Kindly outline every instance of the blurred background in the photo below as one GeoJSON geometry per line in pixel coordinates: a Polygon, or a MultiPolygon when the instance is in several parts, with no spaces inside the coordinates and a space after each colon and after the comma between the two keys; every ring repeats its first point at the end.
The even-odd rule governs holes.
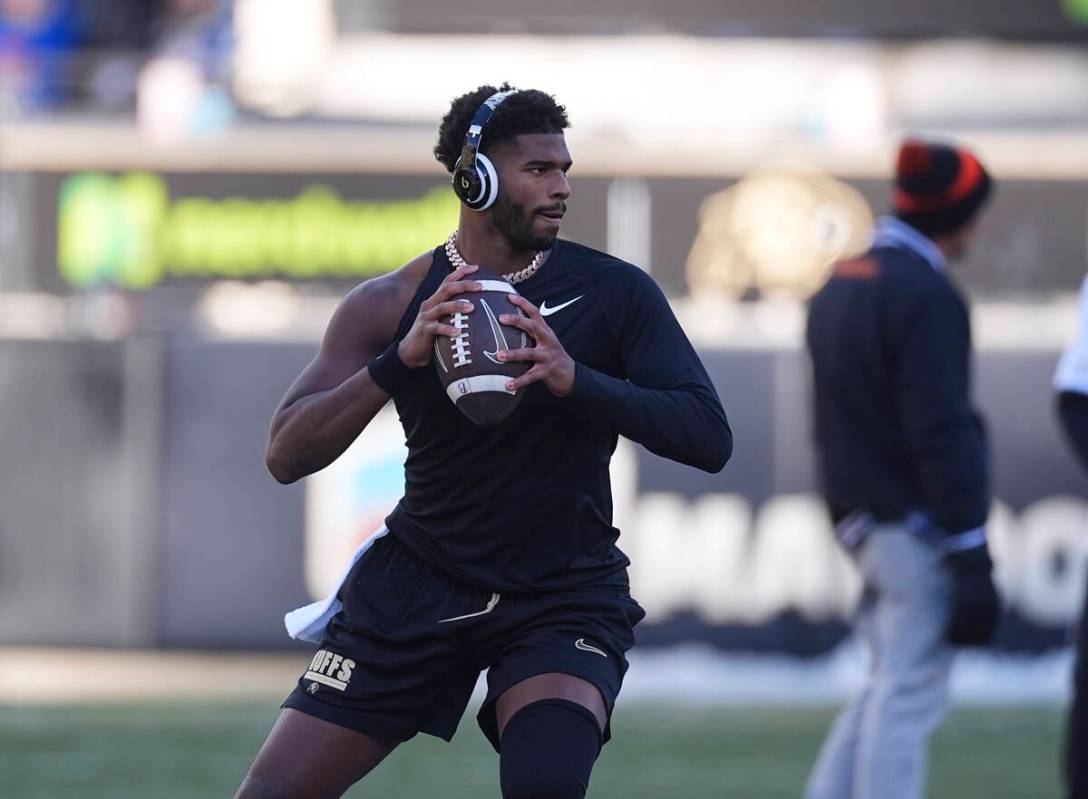
{"type": "MultiPolygon", "coordinates": [[[[1008,609],[992,650],[960,659],[952,686],[957,709],[935,745],[932,796],[1056,797],[1060,711],[1068,696],[1069,642],[1085,585],[1088,486],[1056,428],[1049,377],[1074,323],[1075,293],[1088,267],[1088,5],[1084,0],[965,0],[933,6],[866,0],[607,0],[572,2],[401,0],[0,0],[0,768],[18,796],[229,796],[308,657],[284,635],[282,612],[327,593],[351,552],[400,497],[404,448],[395,414],[384,413],[335,466],[290,488],[276,485],[262,466],[268,421],[285,388],[312,355],[331,312],[348,288],[434,247],[456,226],[457,202],[431,153],[439,120],[455,95],[502,80],[552,93],[570,110],[573,196],[563,235],[643,265],[663,287],[716,382],[737,437],[733,460],[722,475],[697,474],[622,441],[613,466],[620,545],[633,558],[632,591],[648,611],[617,720],[617,741],[604,751],[591,796],[796,796],[834,706],[858,683],[865,657],[846,631],[858,580],[834,543],[815,488],[803,343],[804,303],[834,259],[866,249],[874,217],[887,210],[893,152],[904,133],[951,139],[975,149],[1000,183],[976,248],[955,273],[974,302],[977,401],[989,418],[997,469],[991,540],[1008,609]]],[[[495,764],[472,729],[447,748],[424,742],[407,746],[374,776],[378,795],[495,795],[495,764]]]]}

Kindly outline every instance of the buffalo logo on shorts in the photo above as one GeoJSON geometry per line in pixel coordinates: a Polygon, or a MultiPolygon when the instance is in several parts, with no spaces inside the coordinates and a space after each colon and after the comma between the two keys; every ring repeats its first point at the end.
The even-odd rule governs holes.
{"type": "Polygon", "coordinates": [[[356,665],[355,661],[326,650],[319,650],[314,656],[309,668],[303,678],[312,682],[309,688],[310,693],[315,693],[317,683],[342,691],[346,689],[356,665]]]}

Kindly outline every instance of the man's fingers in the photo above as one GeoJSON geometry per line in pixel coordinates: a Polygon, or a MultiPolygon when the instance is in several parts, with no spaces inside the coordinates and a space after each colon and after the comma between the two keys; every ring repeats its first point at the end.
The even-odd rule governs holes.
{"type": "Polygon", "coordinates": [[[439,287],[434,296],[438,298],[442,301],[460,294],[472,292],[477,292],[482,290],[482,284],[477,281],[464,280],[448,283],[439,287]]]}
{"type": "Polygon", "coordinates": [[[542,351],[536,348],[519,348],[506,351],[502,351],[498,353],[497,358],[502,361],[523,361],[538,362],[546,357],[542,351]]]}
{"type": "Polygon", "coordinates": [[[514,327],[529,333],[535,339],[539,341],[553,331],[541,320],[540,321],[517,314],[502,314],[499,318],[500,323],[514,327]]]}
{"type": "Polygon", "coordinates": [[[460,332],[458,329],[438,321],[432,321],[424,328],[426,333],[430,336],[442,336],[452,338],[457,337],[460,332]]]}
{"type": "Polygon", "coordinates": [[[443,303],[448,302],[459,295],[479,291],[483,288],[477,281],[458,281],[441,287],[421,304],[419,312],[424,313],[443,303]]]}
{"type": "Polygon", "coordinates": [[[439,292],[451,285],[462,282],[467,282],[467,278],[473,273],[478,270],[478,266],[474,265],[465,265],[454,270],[444,278],[439,287],[439,292]]]}
{"type": "Polygon", "coordinates": [[[466,264],[455,269],[442,280],[443,284],[460,280],[466,276],[478,270],[478,265],[470,264],[466,264]]]}
{"type": "Polygon", "coordinates": [[[428,310],[436,305],[449,300],[451,298],[461,294],[482,291],[482,286],[478,281],[464,280],[441,284],[435,293],[421,303],[421,311],[428,310]]]}
{"type": "Polygon", "coordinates": [[[455,299],[438,304],[426,310],[421,310],[420,316],[424,321],[429,321],[437,319],[457,313],[470,313],[474,307],[472,303],[465,299],[455,299]]]}
{"type": "Polygon", "coordinates": [[[546,371],[538,365],[536,365],[524,374],[507,382],[506,385],[507,390],[516,391],[520,389],[544,378],[546,371]]]}
{"type": "Polygon", "coordinates": [[[520,308],[527,313],[530,318],[543,322],[543,317],[539,312],[538,308],[526,299],[520,295],[512,294],[509,297],[510,302],[520,308]]]}

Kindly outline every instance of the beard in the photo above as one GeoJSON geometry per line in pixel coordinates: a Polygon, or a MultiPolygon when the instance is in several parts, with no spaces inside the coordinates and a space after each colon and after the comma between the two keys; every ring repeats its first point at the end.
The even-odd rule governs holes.
{"type": "Polygon", "coordinates": [[[535,212],[530,212],[523,206],[517,204],[500,194],[493,208],[492,224],[514,251],[537,251],[551,248],[557,236],[557,232],[538,233],[534,228],[535,212]]]}

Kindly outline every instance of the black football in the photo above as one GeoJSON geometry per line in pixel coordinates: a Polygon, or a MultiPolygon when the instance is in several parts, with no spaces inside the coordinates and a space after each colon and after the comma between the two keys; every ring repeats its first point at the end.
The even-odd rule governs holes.
{"type": "Polygon", "coordinates": [[[461,333],[455,337],[438,336],[434,340],[435,362],[439,378],[449,397],[458,409],[473,422],[482,426],[499,424],[513,412],[526,389],[508,391],[506,382],[521,375],[531,367],[531,363],[524,361],[501,362],[497,358],[498,352],[530,346],[531,338],[518,328],[499,323],[499,315],[506,313],[524,313],[508,299],[517,290],[497,273],[482,266],[466,279],[483,283],[483,291],[462,295],[474,304],[471,313],[456,313],[444,318],[443,322],[457,328],[461,333]]]}

